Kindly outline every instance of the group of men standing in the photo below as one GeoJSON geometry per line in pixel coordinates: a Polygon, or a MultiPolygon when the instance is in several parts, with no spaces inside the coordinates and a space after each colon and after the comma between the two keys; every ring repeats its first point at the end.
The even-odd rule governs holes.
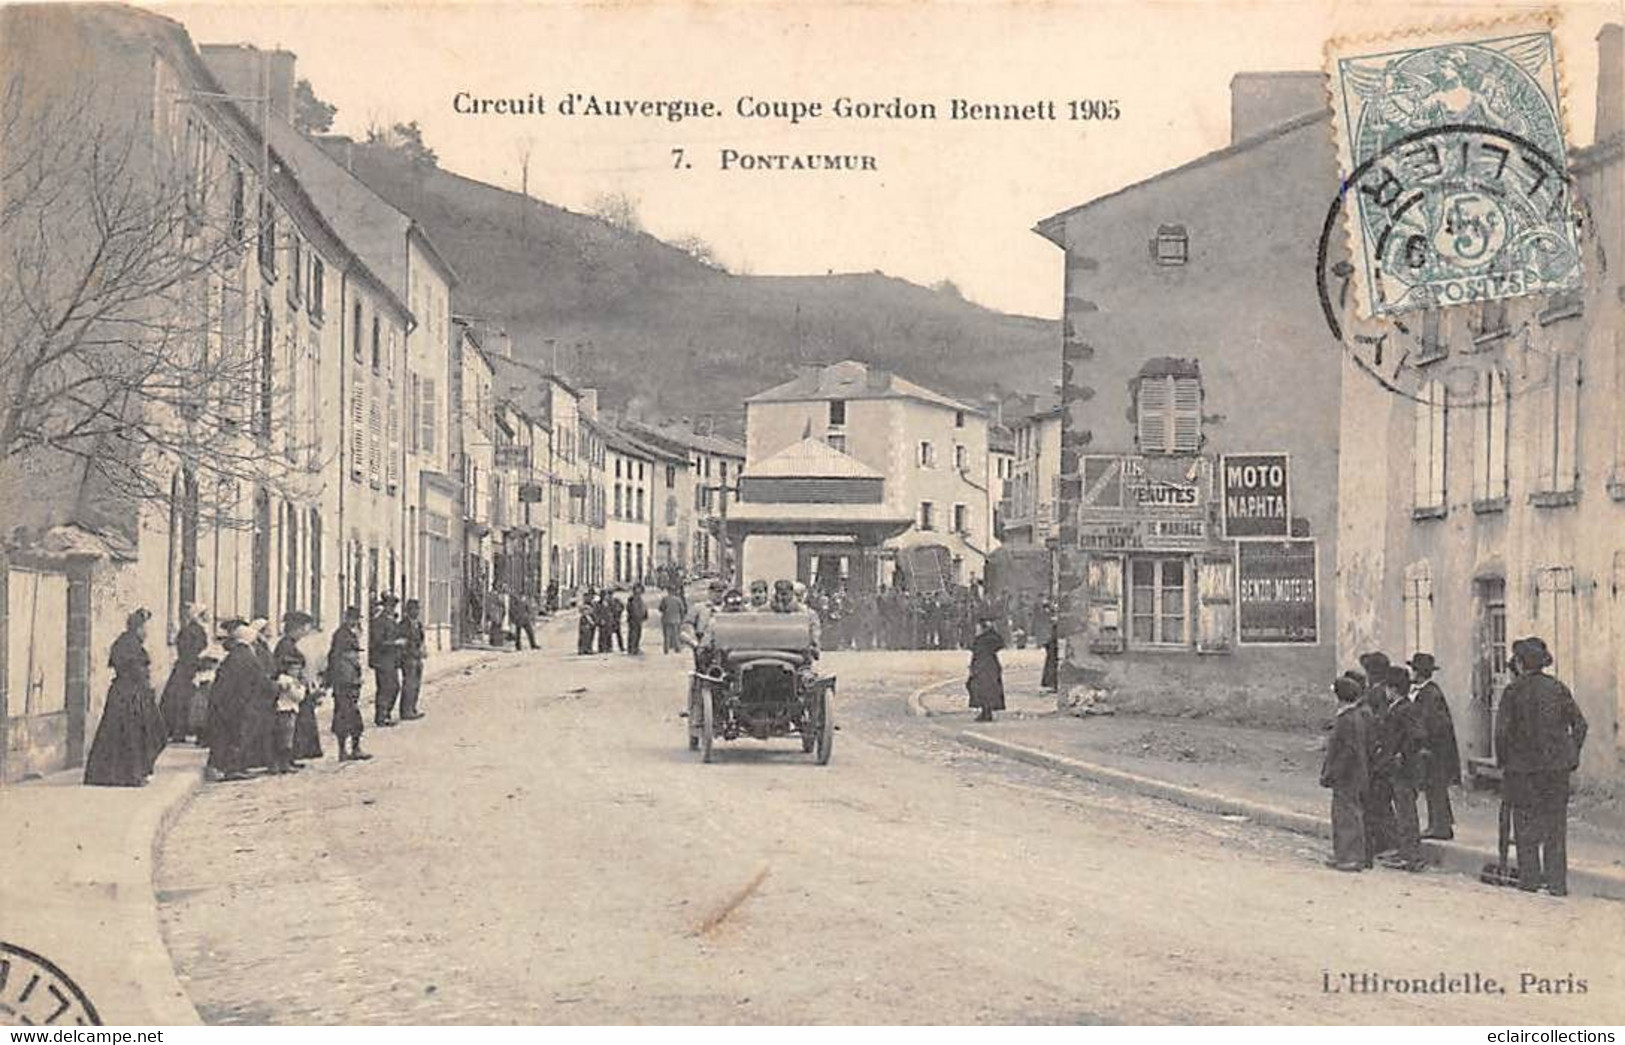
{"type": "MultiPolygon", "coordinates": [[[[1455,833],[1449,788],[1461,784],[1460,754],[1448,701],[1434,677],[1439,666],[1432,654],[1418,653],[1404,666],[1394,666],[1381,651],[1360,656],[1360,670],[1347,672],[1332,684],[1339,706],[1333,721],[1319,782],[1332,791],[1333,858],[1327,864],[1341,871],[1357,872],[1381,863],[1413,872],[1424,868],[1421,839],[1449,840],[1455,833]],[[1421,830],[1418,799],[1426,801],[1427,827],[1421,830]]],[[[1531,636],[1513,644],[1511,662],[1516,677],[1503,693],[1494,725],[1497,757],[1502,774],[1502,800],[1511,808],[1519,863],[1519,888],[1566,896],[1566,812],[1570,774],[1576,767],[1588,727],[1572,695],[1563,683],[1544,672],[1554,662],[1543,640],[1531,636]]]]}
{"type": "Polygon", "coordinates": [[[649,615],[643,584],[634,583],[624,603],[614,588],[599,592],[589,588],[583,593],[578,616],[578,654],[621,652],[631,655],[642,655],[642,634],[649,615]]]}

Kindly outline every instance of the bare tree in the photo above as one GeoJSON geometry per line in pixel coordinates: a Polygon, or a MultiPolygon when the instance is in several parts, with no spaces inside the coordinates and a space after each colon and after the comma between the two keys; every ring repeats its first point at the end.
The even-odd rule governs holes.
{"type": "Polygon", "coordinates": [[[31,97],[19,73],[7,85],[0,129],[0,468],[30,460],[81,464],[112,497],[168,502],[172,469],[181,464],[197,475],[287,489],[295,433],[278,431],[287,393],[272,355],[250,340],[245,285],[248,252],[268,253],[275,240],[258,241],[245,167],[232,165],[203,133],[187,133],[180,143],[155,142],[148,126],[123,118],[88,88],[50,100],[31,97]]]}

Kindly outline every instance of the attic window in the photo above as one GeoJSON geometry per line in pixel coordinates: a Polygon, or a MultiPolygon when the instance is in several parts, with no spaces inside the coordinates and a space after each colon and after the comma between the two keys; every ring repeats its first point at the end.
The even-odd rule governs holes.
{"type": "Polygon", "coordinates": [[[1158,226],[1155,238],[1150,241],[1150,253],[1155,263],[1161,266],[1179,266],[1187,263],[1189,256],[1188,232],[1183,224],[1164,224],[1158,226]]]}

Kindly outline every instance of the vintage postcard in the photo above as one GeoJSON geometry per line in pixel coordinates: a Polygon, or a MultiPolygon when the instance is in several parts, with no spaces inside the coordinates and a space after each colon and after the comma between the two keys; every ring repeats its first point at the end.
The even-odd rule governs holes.
{"type": "Polygon", "coordinates": [[[1625,3],[1192,0],[598,2],[141,0],[0,4],[0,1001],[11,1042],[192,1042],[267,1025],[367,1037],[643,1026],[970,1028],[1090,1025],[1109,1039],[1192,1039],[1224,1024],[1264,1040],[1365,1037],[1365,1027],[1463,1027],[1487,1042],[1612,1042],[1625,1009],[1625,3]]]}

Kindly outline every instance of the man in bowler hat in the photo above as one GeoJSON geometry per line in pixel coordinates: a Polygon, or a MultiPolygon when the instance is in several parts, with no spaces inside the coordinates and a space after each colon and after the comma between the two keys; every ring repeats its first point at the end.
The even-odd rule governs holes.
{"type": "Polygon", "coordinates": [[[374,671],[377,689],[375,695],[375,725],[381,727],[395,726],[396,722],[393,717],[401,686],[401,659],[404,643],[395,614],[399,599],[390,591],[380,595],[378,607],[369,624],[368,639],[368,662],[374,671]]]}
{"type": "Polygon", "coordinates": [[[1505,689],[1495,722],[1496,749],[1503,773],[1503,799],[1512,805],[1520,890],[1534,892],[1544,887],[1554,896],[1566,896],[1566,823],[1571,774],[1577,767],[1589,727],[1567,685],[1544,671],[1555,662],[1542,638],[1530,637],[1513,643],[1513,662],[1518,677],[1505,689]]]}
{"type": "Polygon", "coordinates": [[[1427,748],[1430,753],[1427,777],[1423,782],[1427,811],[1427,828],[1422,838],[1445,840],[1453,838],[1453,814],[1449,789],[1460,784],[1461,770],[1459,750],[1451,712],[1446,698],[1434,677],[1439,665],[1431,653],[1416,653],[1409,662],[1413,683],[1413,699],[1427,735],[1427,748]]]}

